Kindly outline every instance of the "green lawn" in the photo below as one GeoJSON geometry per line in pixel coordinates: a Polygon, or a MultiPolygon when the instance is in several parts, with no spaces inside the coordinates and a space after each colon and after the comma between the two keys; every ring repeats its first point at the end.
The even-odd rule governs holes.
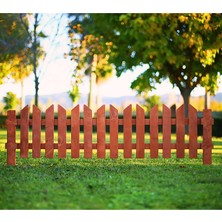
{"type": "Polygon", "coordinates": [[[143,159],[124,159],[121,152],[119,159],[97,159],[95,154],[93,159],[85,159],[82,157],[78,159],[71,159],[69,153],[67,159],[47,159],[43,157],[39,159],[21,159],[17,152],[17,166],[6,166],[6,153],[4,149],[4,144],[6,140],[6,134],[5,130],[0,130],[0,209],[222,209],[222,139],[214,139],[215,150],[213,153],[213,164],[209,166],[202,165],[201,153],[198,159],[176,159],[174,153],[172,159],[151,159],[147,158],[143,159]]]}

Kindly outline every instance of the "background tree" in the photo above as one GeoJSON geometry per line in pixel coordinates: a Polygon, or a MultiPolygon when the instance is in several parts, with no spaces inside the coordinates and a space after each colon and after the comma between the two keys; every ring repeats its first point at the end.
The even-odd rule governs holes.
{"type": "Polygon", "coordinates": [[[4,77],[9,76],[18,71],[23,71],[24,64],[28,64],[28,53],[27,53],[29,46],[31,40],[30,37],[26,31],[24,24],[29,25],[27,14],[9,14],[3,13],[5,14],[0,14],[0,84],[2,84],[4,77]],[[22,23],[21,21],[22,18],[22,23]]]}
{"type": "Polygon", "coordinates": [[[139,92],[154,89],[156,84],[168,78],[173,85],[178,87],[184,100],[185,106],[185,112],[187,116],[190,96],[193,89],[199,85],[206,87],[212,87],[212,80],[214,84],[220,74],[222,66],[222,52],[221,48],[222,44],[222,14],[91,14],[83,17],[79,21],[85,28],[95,34],[103,35],[105,39],[113,44],[112,51],[112,56],[109,61],[116,65],[117,76],[130,69],[132,70],[137,66],[148,65],[147,70],[143,73],[132,83],[131,87],[139,92]],[[211,77],[211,81],[204,81],[207,75],[211,77]]]}
{"type": "Polygon", "coordinates": [[[17,98],[16,94],[15,94],[11,92],[7,92],[6,96],[4,98],[3,96],[3,101],[5,104],[4,109],[3,107],[4,111],[6,111],[12,109],[16,109],[19,103],[19,99],[17,98]]]}
{"type": "MultiPolygon", "coordinates": [[[[96,103],[94,90],[96,86],[104,80],[112,75],[113,71],[113,66],[108,62],[111,51],[110,48],[112,43],[104,41],[103,36],[90,34],[85,33],[80,24],[76,24],[76,26],[74,22],[70,24],[69,30],[70,44],[70,50],[69,55],[74,62],[75,60],[76,66],[73,76],[76,79],[80,79],[85,76],[89,76],[90,80],[90,86],[88,102],[88,106],[95,112],[95,103],[96,103]]],[[[79,84],[82,81],[78,81],[79,84]]]]}

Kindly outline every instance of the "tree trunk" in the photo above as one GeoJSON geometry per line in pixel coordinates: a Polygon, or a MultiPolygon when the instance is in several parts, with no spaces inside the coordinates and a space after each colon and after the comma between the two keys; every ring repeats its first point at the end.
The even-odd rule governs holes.
{"type": "Polygon", "coordinates": [[[34,32],[34,40],[32,49],[33,51],[33,70],[34,74],[35,90],[35,105],[38,106],[38,97],[39,83],[39,79],[37,73],[37,35],[38,19],[38,14],[35,14],[34,32]]]}
{"type": "Polygon", "coordinates": [[[181,94],[183,98],[184,102],[185,110],[184,109],[185,115],[185,117],[188,117],[189,109],[190,97],[191,89],[183,89],[182,91],[181,89],[181,94]]]}
{"type": "Polygon", "coordinates": [[[95,98],[94,89],[96,86],[96,74],[95,74],[97,63],[97,57],[96,53],[93,57],[92,65],[91,69],[90,80],[90,88],[88,100],[88,105],[90,109],[91,109],[93,114],[94,114],[95,110],[95,98]]]}
{"type": "Polygon", "coordinates": [[[210,107],[210,94],[205,87],[205,96],[204,107],[205,109],[209,109],[210,107]]]}
{"type": "Polygon", "coordinates": [[[102,103],[102,99],[100,91],[100,86],[97,82],[97,89],[96,102],[97,110],[100,106],[101,108],[102,103]]]}
{"type": "Polygon", "coordinates": [[[21,92],[20,105],[20,109],[22,109],[25,105],[25,101],[24,88],[24,81],[22,78],[21,83],[21,92]]]}

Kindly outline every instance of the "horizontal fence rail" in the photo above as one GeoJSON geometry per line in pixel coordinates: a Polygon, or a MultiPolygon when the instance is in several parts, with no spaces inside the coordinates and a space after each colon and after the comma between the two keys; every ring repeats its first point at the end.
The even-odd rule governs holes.
{"type": "Polygon", "coordinates": [[[187,118],[185,118],[184,109],[184,105],[180,106],[176,111],[176,118],[171,118],[171,111],[167,106],[163,105],[162,110],[162,117],[159,117],[158,110],[158,105],[154,106],[150,111],[149,118],[146,118],[144,110],[138,104],[136,107],[136,114],[134,119],[132,116],[132,104],[125,108],[123,112],[123,118],[119,118],[118,110],[110,104],[109,117],[106,117],[105,104],[97,110],[95,119],[92,116],[92,110],[85,105],[83,111],[84,117],[80,119],[80,106],[78,105],[71,110],[71,118],[67,118],[66,110],[62,106],[58,105],[58,117],[55,119],[54,109],[53,105],[48,108],[45,113],[45,118],[43,118],[40,109],[33,105],[32,118],[30,118],[29,106],[24,107],[20,113],[20,118],[17,118],[15,110],[8,111],[6,123],[7,129],[7,141],[6,145],[7,153],[7,165],[16,165],[16,150],[19,149],[21,158],[27,158],[31,148],[33,158],[41,158],[41,149],[45,149],[45,158],[54,158],[54,149],[58,149],[58,158],[66,158],[67,149],[71,150],[71,158],[80,158],[80,150],[83,150],[85,158],[91,158],[95,149],[98,158],[106,158],[106,149],[110,150],[110,158],[118,158],[118,150],[122,148],[124,158],[132,158],[133,150],[136,150],[135,154],[137,158],[145,158],[145,151],[149,150],[150,158],[158,158],[160,149],[163,158],[171,158],[171,150],[176,149],[176,158],[185,158],[185,149],[189,150],[189,158],[197,158],[199,148],[203,150],[203,164],[212,164],[212,128],[213,122],[211,110],[205,108],[202,118],[198,118],[196,109],[189,104],[189,113],[187,118]],[[202,142],[198,142],[198,125],[202,125],[203,129],[202,142]],[[176,142],[172,143],[172,126],[176,127],[176,142]],[[67,128],[69,127],[71,131],[71,142],[67,143],[67,128]],[[123,142],[119,144],[120,126],[123,128],[123,142]],[[96,128],[97,142],[93,144],[93,128],[96,128]],[[135,128],[136,142],[132,143],[133,127],[135,128]],[[159,141],[159,126],[161,126],[162,139],[161,144],[159,141]],[[84,142],[80,142],[81,126],[83,129],[83,138],[84,142]],[[16,142],[17,130],[20,134],[20,143],[16,142]],[[58,139],[55,143],[55,126],[58,132],[58,139]],[[188,130],[188,142],[185,142],[186,126],[188,130]],[[41,138],[41,133],[45,133],[45,142],[41,138]],[[109,133],[109,142],[106,142],[106,134],[109,133]],[[30,129],[32,135],[30,144],[29,135],[30,129]],[[148,134],[149,142],[145,141],[148,134]],[[146,130],[149,126],[149,132],[146,130]]]}

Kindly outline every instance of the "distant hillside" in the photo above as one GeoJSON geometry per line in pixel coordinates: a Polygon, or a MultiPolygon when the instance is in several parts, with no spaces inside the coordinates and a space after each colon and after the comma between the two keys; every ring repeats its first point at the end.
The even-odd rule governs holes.
{"type": "MultiPolygon", "coordinates": [[[[72,104],[71,100],[66,92],[62,92],[64,93],[60,93],[49,95],[40,95],[39,98],[39,104],[43,107],[47,108],[48,107],[52,104],[56,105],[59,104],[65,108],[72,108],[72,104]]],[[[108,97],[103,97],[102,100],[102,104],[108,105],[111,104],[117,107],[124,107],[129,104],[132,104],[141,103],[141,101],[138,97],[134,96],[110,97],[112,96],[108,97]]],[[[174,104],[182,103],[183,101],[181,95],[171,94],[165,94],[161,96],[161,102],[170,107],[174,104]]],[[[81,97],[80,101],[77,103],[81,105],[87,104],[88,95],[84,94],[81,97]]],[[[214,96],[211,97],[211,100],[215,100],[219,102],[222,102],[222,93],[219,93],[214,96]]],[[[27,96],[26,97],[26,104],[30,104],[34,102],[31,102],[35,100],[33,95],[29,95],[27,96]]]]}
{"type": "MultiPolygon", "coordinates": [[[[56,105],[59,104],[65,108],[72,108],[72,102],[70,98],[69,97],[68,93],[64,92],[62,93],[55,94],[49,95],[40,95],[39,98],[39,104],[42,106],[47,108],[48,107],[52,104],[56,105]]],[[[137,97],[133,96],[123,96],[121,97],[106,97],[102,98],[102,104],[108,105],[111,104],[118,107],[119,106],[124,106],[128,104],[130,104],[139,103],[139,99],[137,97]]],[[[87,104],[88,96],[88,95],[83,94],[82,96],[81,94],[81,98],[78,103],[78,104],[82,105],[87,104]]],[[[34,97],[33,95],[28,95],[27,97],[26,95],[25,101],[26,105],[29,104],[33,103],[34,97]]]]}

